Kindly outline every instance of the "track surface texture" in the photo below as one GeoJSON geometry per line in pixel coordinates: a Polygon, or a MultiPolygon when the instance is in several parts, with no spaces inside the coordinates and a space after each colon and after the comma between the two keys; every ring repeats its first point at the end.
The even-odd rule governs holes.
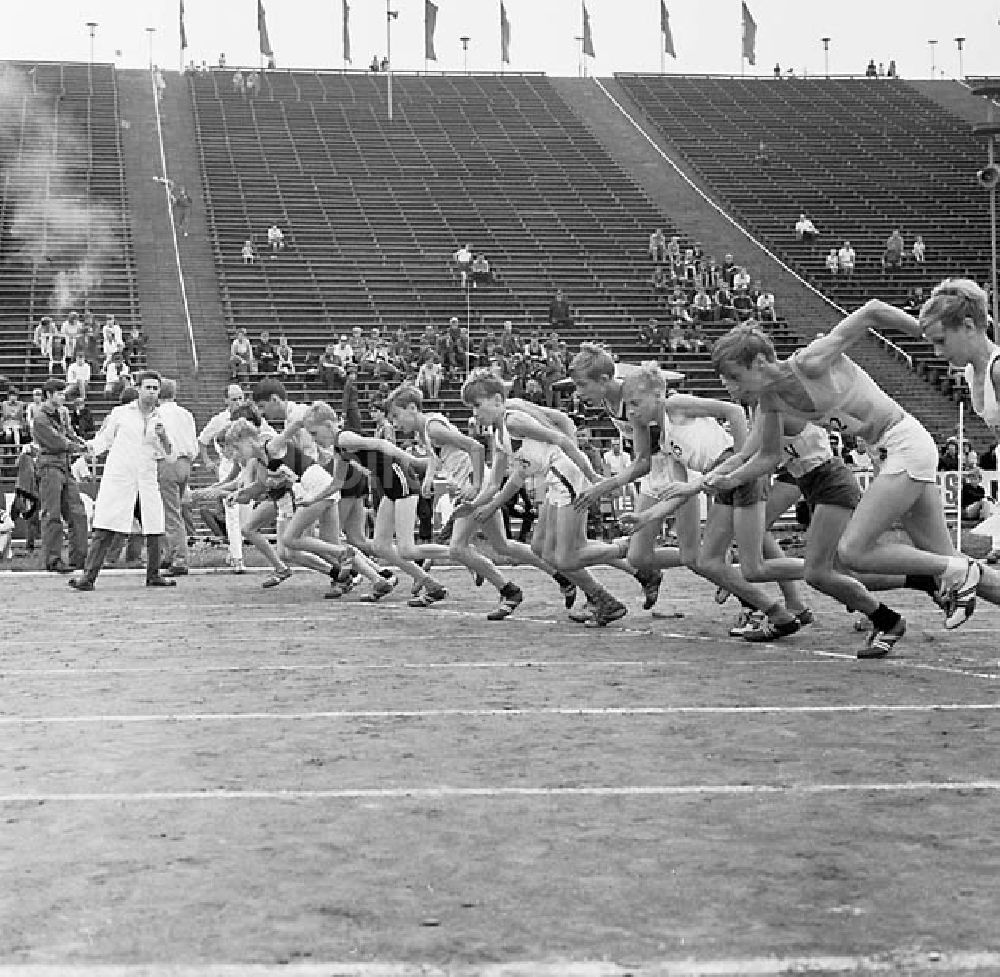
{"type": "Polygon", "coordinates": [[[930,600],[912,593],[889,595],[910,625],[891,659],[861,663],[852,656],[864,641],[847,613],[813,593],[816,624],[773,645],[754,645],[726,636],[737,608],[714,604],[712,588],[683,569],[666,575],[655,618],[642,610],[638,586],[620,574],[598,574],[630,604],[628,617],[603,630],[568,623],[556,586],[535,571],[512,570],[527,599],[505,623],[484,620],[495,598],[461,570],[444,570],[449,600],[425,610],[406,607],[407,585],[376,605],[322,599],[323,581],[302,571],[272,592],[260,589],[261,575],[194,574],[172,590],[146,590],[138,573],[107,573],[93,594],[77,594],[54,576],[22,574],[0,578],[5,607],[0,668],[0,977],[167,975],[483,975],[615,977],[687,973],[1000,973],[1000,722],[1000,610],[983,604],[966,628],[947,634],[930,600]]]}

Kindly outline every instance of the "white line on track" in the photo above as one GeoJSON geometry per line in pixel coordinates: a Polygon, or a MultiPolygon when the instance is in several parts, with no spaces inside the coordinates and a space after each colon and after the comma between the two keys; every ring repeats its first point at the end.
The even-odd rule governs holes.
{"type": "MultiPolygon", "coordinates": [[[[880,661],[881,665],[942,673],[981,679],[994,680],[1000,679],[1000,672],[978,672],[951,666],[935,665],[907,660],[890,658],[880,661]]],[[[856,655],[818,650],[810,652],[815,656],[823,658],[856,661],[856,655]]]]}
{"type": "Polygon", "coordinates": [[[297,712],[185,713],[165,713],[104,715],[82,714],[74,716],[0,716],[0,726],[27,725],[203,722],[353,720],[520,717],[569,717],[606,718],[687,715],[762,715],[883,713],[888,714],[915,714],[941,712],[1000,712],[1000,701],[983,703],[880,704],[715,706],[581,707],[499,708],[447,708],[416,710],[340,710],[297,712]]]}
{"type": "Polygon", "coordinates": [[[624,964],[610,962],[557,960],[478,964],[439,965],[423,963],[290,962],[286,964],[211,963],[183,964],[162,963],[125,965],[85,964],[54,964],[0,965],[0,977],[778,977],[808,974],[947,974],[959,972],[996,971],[1000,966],[1000,953],[992,951],[956,951],[897,954],[861,955],[826,955],[716,959],[693,958],[624,964]]]}
{"type": "Polygon", "coordinates": [[[797,795],[920,793],[994,793],[1000,791],[1000,781],[985,781],[959,782],[918,781],[893,783],[777,784],[708,784],[553,787],[453,787],[449,786],[377,788],[302,789],[297,788],[172,790],[132,792],[45,792],[31,791],[0,794],[0,804],[57,802],[80,803],[122,803],[192,801],[376,800],[421,800],[540,797],[686,797],[709,796],[797,795]]]}

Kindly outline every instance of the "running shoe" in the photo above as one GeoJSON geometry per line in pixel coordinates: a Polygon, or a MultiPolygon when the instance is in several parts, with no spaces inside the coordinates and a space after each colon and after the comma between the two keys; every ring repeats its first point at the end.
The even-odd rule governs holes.
{"type": "Polygon", "coordinates": [[[661,570],[645,570],[636,572],[635,577],[642,587],[644,595],[644,599],[643,610],[651,610],[656,604],[658,597],[663,575],[661,570]]]}
{"type": "Polygon", "coordinates": [[[857,652],[857,659],[874,659],[885,658],[891,653],[894,646],[904,635],[906,631],[906,622],[901,616],[896,624],[889,630],[883,631],[873,629],[866,641],[866,645],[857,652]]]}
{"type": "Polygon", "coordinates": [[[854,622],[853,627],[856,632],[864,632],[870,630],[872,626],[872,623],[868,616],[862,613],[859,613],[854,622]]]}
{"type": "Polygon", "coordinates": [[[957,586],[939,590],[936,600],[945,612],[945,629],[952,630],[958,628],[967,622],[975,612],[977,588],[981,577],[982,569],[976,561],[969,559],[964,580],[957,586]]]}
{"type": "Polygon", "coordinates": [[[379,574],[382,578],[390,583],[393,588],[398,585],[398,577],[390,568],[383,568],[379,570],[379,574]]]}
{"type": "Polygon", "coordinates": [[[776,624],[767,618],[757,627],[742,636],[743,640],[754,643],[772,642],[791,635],[799,631],[801,626],[796,617],[782,624],[776,624]]]}
{"type": "Polygon", "coordinates": [[[800,627],[810,625],[814,622],[815,619],[814,614],[811,608],[806,607],[795,614],[795,620],[799,623],[800,627]]]}
{"type": "Polygon", "coordinates": [[[262,582],[262,587],[268,589],[276,587],[292,575],[292,571],[290,567],[285,566],[278,570],[276,570],[262,582]]]}
{"type": "Polygon", "coordinates": [[[503,620],[510,616],[523,601],[523,593],[520,587],[508,582],[500,592],[498,607],[487,614],[487,620],[494,621],[503,620]]]}
{"type": "Polygon", "coordinates": [[[584,605],[578,608],[571,609],[568,615],[569,620],[575,623],[584,624],[595,616],[595,606],[588,597],[584,605]]]}
{"type": "Polygon", "coordinates": [[[230,573],[237,575],[245,574],[246,570],[243,560],[233,560],[230,567],[230,573]]]}
{"type": "Polygon", "coordinates": [[[721,605],[725,604],[731,595],[731,592],[721,585],[717,587],[714,599],[717,604],[721,605]]]}
{"type": "Polygon", "coordinates": [[[741,637],[759,627],[766,618],[762,612],[746,607],[741,607],[736,624],[729,631],[729,635],[733,637],[741,637]]]}
{"type": "Polygon", "coordinates": [[[595,612],[592,617],[585,622],[585,627],[590,628],[604,627],[611,623],[624,617],[627,613],[627,609],[625,605],[609,594],[604,594],[595,606],[595,612]]]}
{"type": "Polygon", "coordinates": [[[425,588],[423,593],[418,596],[412,598],[407,602],[408,606],[417,608],[424,607],[428,607],[437,602],[446,598],[448,593],[445,587],[438,584],[434,584],[425,588]]]}
{"type": "Polygon", "coordinates": [[[373,583],[372,590],[367,594],[361,596],[359,602],[376,603],[393,591],[395,585],[384,579],[381,579],[373,583]]]}
{"type": "Polygon", "coordinates": [[[560,592],[563,597],[567,611],[573,607],[577,597],[578,591],[577,584],[568,581],[560,586],[560,592]]]}

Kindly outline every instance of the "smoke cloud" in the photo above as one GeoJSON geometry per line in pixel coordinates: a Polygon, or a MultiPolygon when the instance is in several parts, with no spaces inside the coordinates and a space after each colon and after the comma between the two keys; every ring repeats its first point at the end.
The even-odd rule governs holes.
{"type": "Polygon", "coordinates": [[[18,69],[0,67],[0,191],[5,199],[14,251],[7,260],[29,264],[49,292],[49,309],[58,314],[82,306],[100,287],[103,276],[121,254],[121,216],[116,207],[89,196],[85,180],[90,151],[87,140],[64,106],[60,112],[54,95],[35,92],[32,77],[18,69]]]}

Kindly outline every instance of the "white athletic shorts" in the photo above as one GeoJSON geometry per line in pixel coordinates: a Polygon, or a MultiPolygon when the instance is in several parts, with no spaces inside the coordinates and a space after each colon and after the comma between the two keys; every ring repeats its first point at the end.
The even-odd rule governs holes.
{"type": "Polygon", "coordinates": [[[887,429],[874,445],[881,462],[880,472],[884,474],[906,473],[912,480],[935,483],[937,478],[938,450],[933,438],[917,419],[906,412],[902,419],[887,429]]]}
{"type": "Polygon", "coordinates": [[[577,495],[591,484],[584,474],[567,456],[563,455],[554,460],[546,476],[545,482],[547,490],[546,502],[557,507],[566,507],[572,505],[577,495]]]}

